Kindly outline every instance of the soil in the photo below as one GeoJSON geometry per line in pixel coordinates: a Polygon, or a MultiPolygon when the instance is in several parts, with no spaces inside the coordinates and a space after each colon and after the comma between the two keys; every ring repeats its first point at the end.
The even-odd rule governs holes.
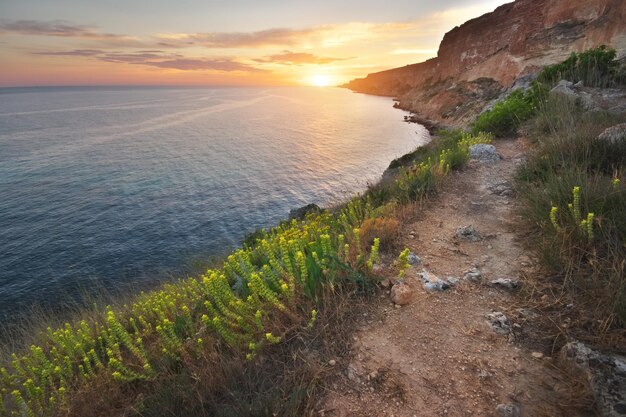
{"type": "MultiPolygon", "coordinates": [[[[424,209],[407,210],[402,226],[401,247],[407,247],[421,258],[421,263],[410,267],[405,280],[415,291],[413,302],[403,306],[394,305],[389,298],[389,287],[385,288],[375,302],[371,304],[354,332],[350,354],[330,361],[336,373],[316,408],[316,415],[337,417],[378,416],[410,417],[453,416],[587,416],[577,404],[574,383],[559,370],[550,352],[519,340],[532,330],[534,312],[520,307],[518,290],[490,285],[490,281],[500,278],[509,278],[523,282],[524,277],[533,274],[536,263],[521,242],[516,210],[517,204],[512,184],[515,167],[524,157],[525,147],[523,139],[500,140],[495,145],[502,159],[494,164],[471,161],[464,170],[452,174],[440,193],[426,204],[424,209]],[[460,277],[459,283],[447,290],[430,292],[424,289],[418,274],[423,268],[441,278],[460,277]],[[487,322],[486,314],[502,311],[508,318],[511,332],[497,333],[487,322]],[[482,238],[476,242],[456,235],[457,227],[473,225],[482,238]],[[463,279],[464,272],[474,266],[483,273],[479,283],[463,279]],[[503,414],[496,410],[499,404],[519,406],[520,414],[503,414]]],[[[382,274],[393,282],[395,271],[389,266],[382,274]]]]}

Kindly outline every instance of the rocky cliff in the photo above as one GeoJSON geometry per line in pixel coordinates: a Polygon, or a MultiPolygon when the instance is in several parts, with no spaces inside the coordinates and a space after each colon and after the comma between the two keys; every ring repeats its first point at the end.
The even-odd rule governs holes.
{"type": "Polygon", "coordinates": [[[399,97],[399,106],[435,122],[452,125],[466,122],[477,114],[485,104],[513,85],[516,79],[535,72],[543,66],[562,61],[572,52],[577,52],[604,44],[617,50],[619,58],[626,55],[626,0],[519,0],[499,7],[492,12],[471,20],[445,34],[436,57],[421,63],[371,74],[364,78],[351,81],[344,86],[358,92],[399,97]]]}

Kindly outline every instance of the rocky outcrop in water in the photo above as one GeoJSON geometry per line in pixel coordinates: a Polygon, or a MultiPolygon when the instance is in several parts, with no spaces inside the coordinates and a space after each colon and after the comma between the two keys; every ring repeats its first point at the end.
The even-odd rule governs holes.
{"type": "Polygon", "coordinates": [[[418,114],[422,117],[445,124],[461,124],[473,118],[488,102],[513,85],[516,79],[535,72],[541,67],[563,61],[572,52],[578,52],[604,44],[617,50],[619,58],[626,54],[626,2],[622,0],[518,0],[499,7],[494,11],[467,22],[446,33],[440,45],[437,57],[424,62],[368,75],[364,78],[351,81],[345,86],[357,92],[398,97],[398,106],[418,114]]]}
{"type": "Polygon", "coordinates": [[[308,214],[315,213],[319,213],[323,210],[319,206],[313,203],[295,209],[291,209],[289,213],[289,221],[294,219],[299,220],[304,220],[308,214]]]}

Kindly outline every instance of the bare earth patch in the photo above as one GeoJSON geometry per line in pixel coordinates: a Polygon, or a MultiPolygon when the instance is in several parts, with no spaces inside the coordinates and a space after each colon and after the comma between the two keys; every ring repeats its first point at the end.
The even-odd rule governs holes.
{"type": "MultiPolygon", "coordinates": [[[[522,140],[503,140],[495,144],[503,159],[492,163],[472,162],[463,171],[454,173],[439,195],[429,202],[424,211],[409,213],[402,227],[402,244],[420,257],[422,261],[408,270],[406,281],[415,291],[414,301],[401,307],[391,303],[387,289],[363,316],[360,326],[354,333],[350,355],[330,362],[338,370],[316,410],[316,415],[341,417],[360,416],[430,417],[435,416],[584,416],[572,403],[572,382],[561,373],[547,354],[532,351],[514,338],[526,326],[532,326],[532,312],[516,309],[515,289],[491,285],[491,281],[501,278],[515,281],[532,272],[534,263],[517,239],[523,231],[515,230],[515,198],[512,187],[512,178],[516,165],[524,155],[522,140]],[[457,285],[443,291],[426,291],[418,274],[424,269],[440,278],[459,278],[457,285]],[[498,312],[507,315],[503,328],[498,333],[487,321],[487,315],[498,312]],[[463,279],[465,272],[473,268],[483,275],[479,281],[463,279]],[[457,233],[457,228],[472,225],[477,238],[457,233]]],[[[389,270],[387,277],[394,278],[389,270]]]]}

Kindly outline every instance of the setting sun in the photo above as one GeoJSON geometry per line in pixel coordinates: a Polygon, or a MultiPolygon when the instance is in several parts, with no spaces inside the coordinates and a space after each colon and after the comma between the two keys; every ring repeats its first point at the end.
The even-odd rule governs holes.
{"type": "Polygon", "coordinates": [[[313,86],[320,87],[326,87],[332,85],[332,80],[330,76],[326,74],[318,74],[311,76],[309,79],[309,84],[313,86]]]}

